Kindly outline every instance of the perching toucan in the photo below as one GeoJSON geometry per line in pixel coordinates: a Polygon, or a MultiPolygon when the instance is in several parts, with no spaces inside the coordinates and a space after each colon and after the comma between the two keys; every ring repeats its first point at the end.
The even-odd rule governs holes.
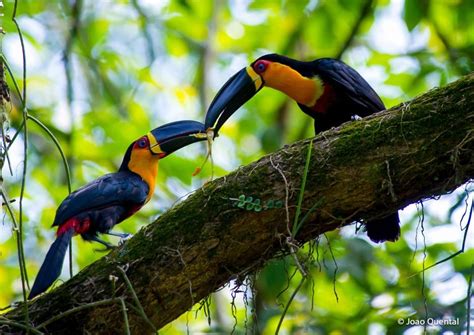
{"type": "MultiPolygon", "coordinates": [[[[219,91],[209,107],[206,115],[205,124],[206,129],[212,128],[216,137],[219,130],[228,118],[241,106],[256,94],[262,87],[267,86],[282,92],[297,102],[301,110],[313,118],[316,133],[338,126],[347,121],[351,120],[355,115],[364,117],[385,109],[384,105],[377,94],[358,72],[341,61],[335,59],[325,58],[307,62],[299,61],[277,54],[268,54],[259,58],[230,78],[219,91]]],[[[375,242],[396,241],[400,235],[399,218],[397,212],[383,218],[364,222],[366,227],[369,238],[375,242]]]]}
{"type": "Polygon", "coordinates": [[[177,121],[156,128],[147,134],[134,141],[128,148],[118,171],[100,177],[75,191],[65,198],[57,210],[53,226],[58,226],[56,239],[51,246],[40,269],[29,295],[29,300],[45,291],[60,275],[66,251],[73,236],[80,234],[84,240],[99,242],[107,247],[112,246],[98,237],[99,233],[124,237],[128,234],[123,234],[110,232],[111,228],[132,215],[148,202],[153,194],[155,186],[155,181],[158,170],[158,161],[175,151],[194,142],[206,139],[204,124],[196,121],[177,121]]]}

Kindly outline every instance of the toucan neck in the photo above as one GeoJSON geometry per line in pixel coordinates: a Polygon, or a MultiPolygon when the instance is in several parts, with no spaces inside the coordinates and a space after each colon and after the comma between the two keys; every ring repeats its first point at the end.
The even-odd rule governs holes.
{"type": "Polygon", "coordinates": [[[322,80],[317,76],[308,77],[303,75],[291,67],[290,66],[278,63],[273,63],[269,69],[270,69],[269,73],[264,76],[266,86],[279,90],[300,104],[310,107],[314,106],[319,97],[323,94],[324,89],[322,80]]]}
{"type": "Polygon", "coordinates": [[[126,152],[122,160],[122,162],[118,170],[119,171],[130,171],[128,167],[128,163],[130,162],[132,149],[134,143],[130,144],[126,151],[126,152]]]}
{"type": "Polygon", "coordinates": [[[149,189],[148,195],[145,202],[149,201],[154,192],[158,170],[159,163],[157,158],[153,160],[145,161],[130,161],[128,165],[128,171],[132,172],[140,176],[144,182],[148,185],[149,189]]]}
{"type": "Polygon", "coordinates": [[[133,150],[133,145],[134,144],[130,145],[125,154],[121,165],[118,171],[125,171],[129,172],[134,173],[141,177],[144,182],[149,186],[149,192],[146,201],[150,199],[153,194],[155,186],[158,170],[159,160],[159,156],[152,154],[149,149],[143,149],[133,150]]]}

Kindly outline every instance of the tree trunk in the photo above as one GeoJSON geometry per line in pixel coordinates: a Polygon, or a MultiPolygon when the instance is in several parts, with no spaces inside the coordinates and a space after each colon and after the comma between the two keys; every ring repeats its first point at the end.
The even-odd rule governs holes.
{"type": "MultiPolygon", "coordinates": [[[[292,144],[228,175],[208,183],[185,200],[169,210],[153,223],[143,228],[127,243],[86,268],[58,288],[29,303],[29,316],[32,327],[40,331],[58,334],[85,333],[116,334],[124,331],[121,297],[126,301],[131,333],[153,333],[151,322],[158,329],[176,318],[196,303],[232,279],[241,278],[258,269],[269,259],[288,252],[287,238],[293,222],[308,149],[312,144],[312,150],[300,218],[308,214],[297,236],[299,243],[308,241],[323,233],[362,219],[376,218],[420,200],[450,192],[474,177],[474,73],[445,87],[433,90],[409,102],[359,121],[354,121],[310,139],[292,144]],[[237,206],[239,195],[251,196],[263,205],[260,211],[251,205],[237,206]],[[123,268],[131,283],[129,287],[119,267],[123,268]]],[[[18,331],[11,322],[25,323],[24,305],[20,305],[4,315],[10,322],[0,317],[0,333],[18,331]]]]}

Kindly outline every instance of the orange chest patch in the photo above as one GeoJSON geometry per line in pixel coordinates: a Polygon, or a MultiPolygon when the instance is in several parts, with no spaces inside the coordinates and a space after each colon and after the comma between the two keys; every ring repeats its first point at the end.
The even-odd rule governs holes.
{"type": "Polygon", "coordinates": [[[152,155],[148,149],[143,150],[136,150],[132,151],[130,161],[128,167],[131,171],[137,174],[147,183],[149,187],[149,191],[146,200],[147,203],[149,201],[154,192],[157,174],[158,172],[158,163],[159,159],[157,155],[152,155]]]}

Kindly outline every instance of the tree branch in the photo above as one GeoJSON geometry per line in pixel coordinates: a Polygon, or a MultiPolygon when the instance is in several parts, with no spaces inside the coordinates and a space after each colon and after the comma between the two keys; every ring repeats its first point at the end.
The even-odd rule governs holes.
{"type": "MultiPolygon", "coordinates": [[[[33,327],[43,324],[48,326],[37,329],[55,334],[90,333],[118,333],[123,331],[123,308],[118,304],[93,305],[95,301],[123,298],[129,308],[128,319],[131,333],[148,333],[152,327],[143,319],[148,318],[159,329],[190,308],[194,304],[232,279],[240,279],[260,268],[268,260],[288,252],[286,209],[293,223],[298,195],[310,140],[304,140],[288,146],[230,174],[207,184],[184,201],[169,210],[153,223],[143,228],[124,245],[86,268],[74,277],[51,292],[29,303],[29,316],[33,327]],[[284,201],[288,190],[288,208],[263,209],[259,212],[235,206],[240,195],[251,196],[267,203],[271,200],[284,201]],[[47,322],[51,317],[82,305],[93,303],[90,307],[80,309],[52,322],[47,322]],[[126,284],[119,266],[126,272],[131,284],[126,284]]],[[[420,200],[449,192],[474,177],[474,74],[470,74],[443,88],[432,90],[423,95],[392,109],[326,132],[314,138],[301,215],[308,217],[296,236],[301,243],[315,238],[320,234],[348,224],[357,219],[375,218],[420,200]],[[317,208],[310,212],[309,207],[318,202],[317,208]]],[[[4,315],[11,322],[0,324],[0,333],[20,330],[13,325],[24,321],[23,308],[19,306],[4,315]]]]}

